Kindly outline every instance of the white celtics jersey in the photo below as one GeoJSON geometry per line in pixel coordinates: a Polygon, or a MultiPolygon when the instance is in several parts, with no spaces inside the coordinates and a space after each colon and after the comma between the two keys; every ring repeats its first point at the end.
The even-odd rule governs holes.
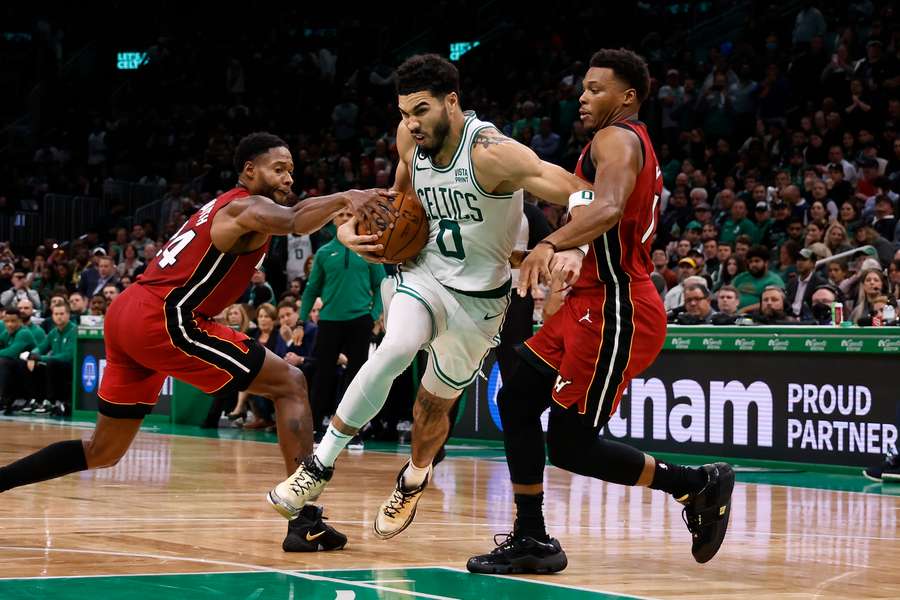
{"type": "Polygon", "coordinates": [[[501,287],[510,279],[509,258],[515,244],[523,212],[523,194],[522,189],[510,194],[496,194],[485,191],[476,180],[472,162],[473,139],[478,132],[493,125],[478,119],[473,112],[466,112],[461,141],[449,165],[441,168],[434,166],[428,156],[416,149],[410,169],[413,188],[424,207],[429,220],[429,242],[416,260],[417,265],[427,268],[437,280],[448,287],[467,292],[483,292],[501,287]]]}
{"type": "Polygon", "coordinates": [[[305,280],[306,278],[305,268],[307,260],[313,256],[312,243],[309,235],[305,234],[301,235],[287,234],[287,247],[288,253],[286,269],[288,282],[298,277],[305,280]]]}

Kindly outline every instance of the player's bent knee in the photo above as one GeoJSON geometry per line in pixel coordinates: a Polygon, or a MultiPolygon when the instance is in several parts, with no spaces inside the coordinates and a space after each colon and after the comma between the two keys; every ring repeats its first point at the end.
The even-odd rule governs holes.
{"type": "Polygon", "coordinates": [[[585,440],[581,440],[578,436],[574,435],[570,436],[565,432],[552,432],[548,428],[547,439],[548,459],[553,465],[566,470],[573,471],[578,457],[578,448],[582,445],[585,440]]]}
{"type": "Polygon", "coordinates": [[[419,423],[431,421],[437,421],[446,418],[452,406],[459,394],[454,389],[454,396],[451,398],[438,396],[426,393],[419,396],[414,405],[414,420],[419,423]]]}
{"type": "Polygon", "coordinates": [[[308,392],[308,384],[304,373],[300,369],[293,367],[289,367],[290,374],[288,380],[296,393],[297,394],[305,396],[308,392]]]}
{"type": "Polygon", "coordinates": [[[376,354],[382,359],[382,363],[390,371],[396,371],[396,376],[403,372],[414,360],[419,350],[418,346],[398,335],[393,337],[388,334],[376,350],[376,354]]]}
{"type": "Polygon", "coordinates": [[[88,442],[84,447],[86,463],[90,469],[108,468],[116,466],[120,461],[124,455],[127,449],[120,451],[115,448],[98,448],[95,444],[88,442]]]}

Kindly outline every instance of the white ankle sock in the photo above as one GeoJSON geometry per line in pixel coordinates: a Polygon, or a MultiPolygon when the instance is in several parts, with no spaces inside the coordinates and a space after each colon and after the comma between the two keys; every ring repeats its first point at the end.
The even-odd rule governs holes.
{"type": "Polygon", "coordinates": [[[411,459],[403,477],[403,485],[408,491],[420,487],[425,480],[429,472],[431,464],[421,468],[415,466],[411,459]]]}
{"type": "Polygon", "coordinates": [[[333,467],[337,457],[346,446],[353,436],[344,434],[336,429],[333,425],[329,425],[324,435],[315,452],[315,456],[324,467],[333,467]]]}

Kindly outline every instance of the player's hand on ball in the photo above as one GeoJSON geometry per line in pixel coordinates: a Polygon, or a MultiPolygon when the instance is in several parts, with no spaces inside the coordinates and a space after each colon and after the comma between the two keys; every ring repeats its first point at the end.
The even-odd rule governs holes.
{"type": "Polygon", "coordinates": [[[380,258],[372,255],[371,253],[383,250],[383,245],[378,243],[381,233],[366,235],[357,235],[356,232],[358,218],[355,214],[354,217],[337,228],[337,237],[341,244],[359,255],[368,262],[385,262],[380,258]]]}
{"type": "Polygon", "coordinates": [[[551,289],[556,292],[558,287],[566,288],[571,287],[579,277],[584,254],[578,248],[556,252],[550,262],[549,266],[554,284],[551,289]]]}
{"type": "Polygon", "coordinates": [[[551,245],[539,243],[529,254],[522,263],[520,267],[520,277],[517,285],[518,291],[520,297],[525,297],[528,293],[529,287],[533,296],[539,292],[539,282],[549,283],[551,279],[551,273],[549,267],[551,261],[555,253],[551,245]]]}
{"type": "Polygon", "coordinates": [[[352,189],[344,193],[350,204],[351,210],[357,215],[376,223],[382,222],[391,223],[399,214],[394,208],[391,201],[397,194],[395,190],[377,189],[356,190],[352,189]]]}

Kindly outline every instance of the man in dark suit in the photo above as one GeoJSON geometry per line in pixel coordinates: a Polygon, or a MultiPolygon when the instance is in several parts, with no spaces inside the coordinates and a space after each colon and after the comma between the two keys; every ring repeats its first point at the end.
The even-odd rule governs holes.
{"type": "Polygon", "coordinates": [[[803,248],[796,262],[797,272],[797,277],[793,278],[787,286],[786,291],[785,308],[787,313],[799,318],[811,315],[812,294],[820,286],[827,285],[828,281],[818,274],[815,268],[815,263],[820,258],[811,248],[803,248]]]}
{"type": "Polygon", "coordinates": [[[113,284],[118,285],[118,278],[115,268],[115,264],[112,258],[104,255],[99,258],[96,268],[90,267],[84,270],[79,281],[78,290],[83,296],[89,298],[102,293],[103,288],[108,284],[113,284]]]}

